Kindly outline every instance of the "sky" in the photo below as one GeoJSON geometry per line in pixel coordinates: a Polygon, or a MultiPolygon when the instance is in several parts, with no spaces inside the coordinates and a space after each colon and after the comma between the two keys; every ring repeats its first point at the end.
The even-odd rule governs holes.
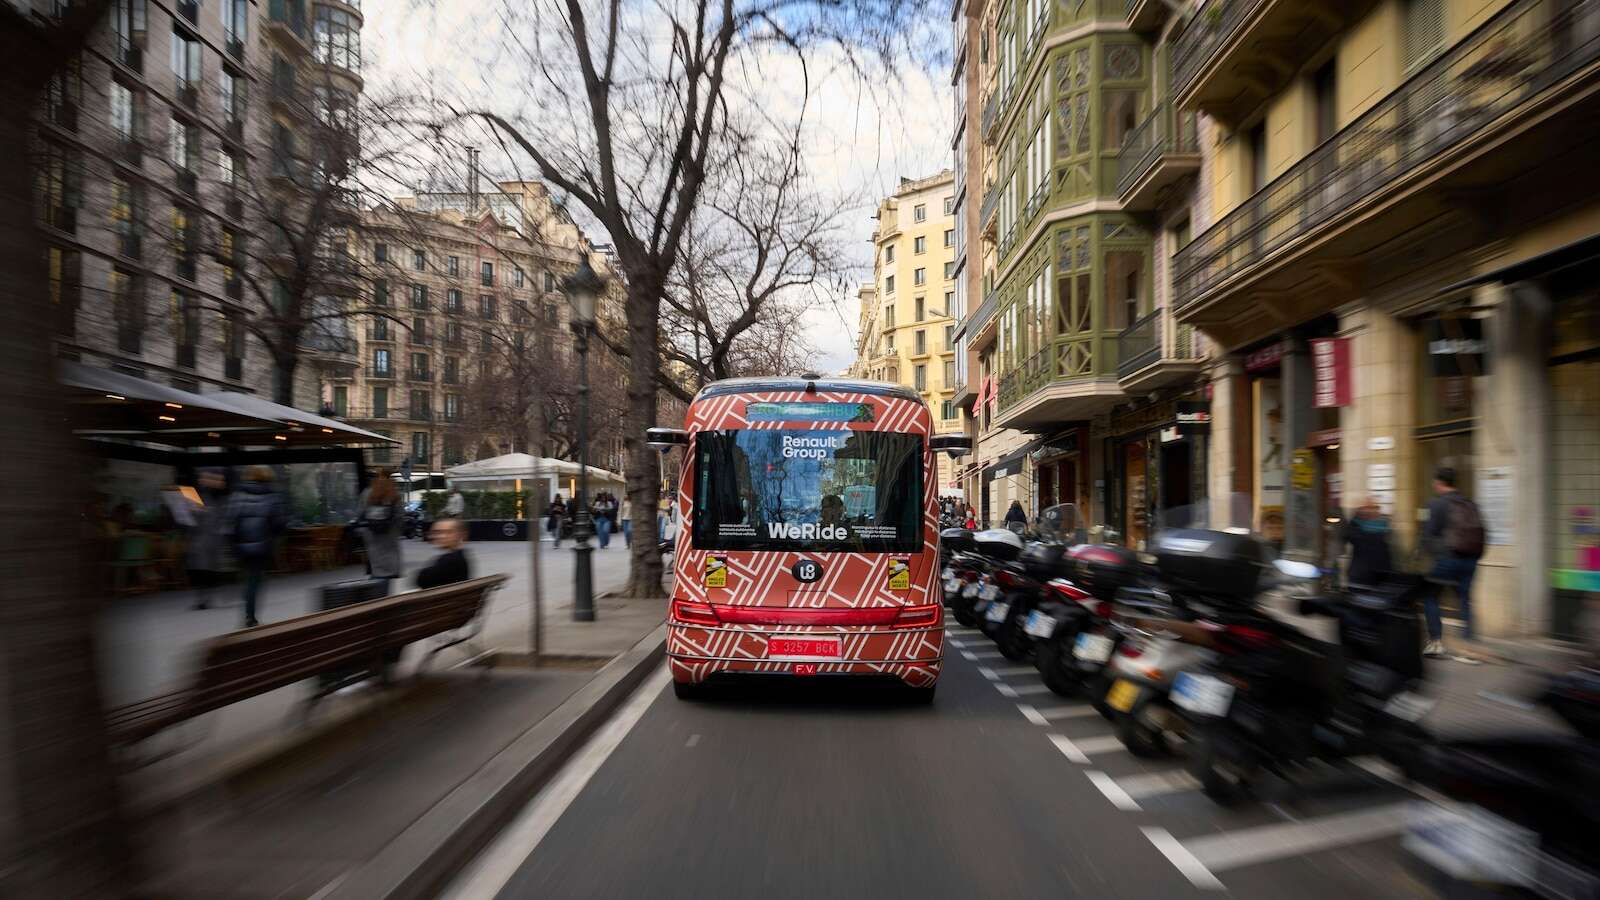
{"type": "MultiPolygon", "coordinates": [[[[873,216],[878,200],[892,193],[902,177],[920,178],[951,167],[952,96],[948,70],[903,69],[892,82],[864,80],[824,58],[810,65],[812,77],[805,142],[810,170],[823,189],[852,202],[844,224],[849,233],[854,286],[871,278],[873,216]]],[[[453,84],[514,84],[514,73],[487,70],[483,53],[472,50],[497,37],[499,0],[363,0],[363,74],[369,94],[382,86],[447,87],[453,84]]],[[[825,372],[843,371],[853,360],[859,309],[853,286],[842,296],[813,304],[805,318],[810,343],[817,349],[816,367],[825,372]]],[[[778,112],[799,109],[797,66],[781,61],[764,69],[754,100],[778,112]]],[[[949,27],[933,30],[938,39],[949,40],[949,27]]],[[[485,153],[485,167],[493,169],[493,160],[485,153]]]]}

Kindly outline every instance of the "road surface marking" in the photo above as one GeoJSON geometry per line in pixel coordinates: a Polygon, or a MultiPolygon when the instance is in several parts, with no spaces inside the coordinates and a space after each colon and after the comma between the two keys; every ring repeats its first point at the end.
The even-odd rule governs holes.
{"type": "Polygon", "coordinates": [[[1033,684],[1014,687],[1002,682],[995,682],[994,685],[999,693],[1008,698],[1015,698],[1020,696],[1036,694],[1049,692],[1049,688],[1042,684],[1033,684]]]}
{"type": "Polygon", "coordinates": [[[1085,764],[1089,763],[1089,758],[1073,741],[1062,735],[1050,733],[1049,738],[1055,745],[1070,761],[1080,764],[1085,764]]]}
{"type": "Polygon", "coordinates": [[[1031,723],[1040,726],[1048,726],[1050,721],[1033,706],[1028,704],[1018,704],[1018,709],[1027,720],[1031,723]]]}
{"type": "Polygon", "coordinates": [[[968,661],[973,662],[977,661],[978,657],[972,652],[963,650],[961,652],[961,656],[968,661]]]}
{"type": "Polygon", "coordinates": [[[1099,754],[1114,750],[1124,750],[1123,746],[1120,740],[1114,735],[1103,735],[1077,739],[1075,743],[1081,751],[1087,754],[1099,754]]]}
{"type": "Polygon", "coordinates": [[[970,651],[976,656],[980,658],[993,659],[999,659],[1004,657],[998,650],[988,649],[979,649],[970,651]]]}
{"type": "Polygon", "coordinates": [[[1169,770],[1121,778],[1117,783],[1128,796],[1136,800],[1196,789],[1200,787],[1198,780],[1184,770],[1169,770]]]}
{"type": "Polygon", "coordinates": [[[1116,808],[1125,811],[1139,811],[1141,808],[1134,798],[1113,779],[1102,771],[1092,770],[1085,773],[1089,779],[1116,808]]]}
{"type": "Polygon", "coordinates": [[[991,682],[998,681],[1000,677],[998,673],[992,669],[980,666],[978,669],[979,674],[991,682]]]}
{"type": "Polygon", "coordinates": [[[1086,704],[1078,706],[1056,706],[1037,710],[1046,720],[1079,718],[1097,715],[1099,714],[1091,705],[1086,704]]]}
{"type": "Polygon", "coordinates": [[[688,738],[685,746],[690,748],[694,747],[699,743],[701,736],[699,733],[695,733],[688,738]]]}
{"type": "Polygon", "coordinates": [[[1376,756],[1353,757],[1349,761],[1377,777],[1438,805],[1448,807],[1452,805],[1454,801],[1426,786],[1409,780],[1397,768],[1376,756]]]}
{"type": "Polygon", "coordinates": [[[545,836],[658,697],[672,677],[665,667],[656,670],[621,708],[561,769],[557,774],[517,815],[516,819],[452,881],[442,896],[454,900],[471,900],[497,896],[524,862],[534,853],[545,836]]]}
{"type": "Polygon", "coordinates": [[[966,642],[951,637],[947,637],[946,640],[952,646],[959,648],[965,648],[971,646],[966,642]]]}
{"type": "Polygon", "coordinates": [[[1186,844],[1187,850],[1209,870],[1219,871],[1371,841],[1406,831],[1418,822],[1413,812],[1417,802],[1408,800],[1379,807],[1290,823],[1266,825],[1195,838],[1186,844]]]}
{"type": "Polygon", "coordinates": [[[1146,826],[1141,829],[1144,834],[1161,853],[1196,887],[1208,890],[1222,890],[1223,886],[1219,879],[1198,859],[1164,828],[1146,826]]]}
{"type": "Polygon", "coordinates": [[[948,634],[963,636],[979,635],[982,634],[981,630],[956,626],[952,627],[947,626],[946,630],[948,634]]]}
{"type": "Polygon", "coordinates": [[[1021,676],[1037,676],[1037,670],[1030,666],[1028,667],[1017,667],[1001,669],[997,670],[997,674],[1003,678],[1007,678],[1021,676]]]}

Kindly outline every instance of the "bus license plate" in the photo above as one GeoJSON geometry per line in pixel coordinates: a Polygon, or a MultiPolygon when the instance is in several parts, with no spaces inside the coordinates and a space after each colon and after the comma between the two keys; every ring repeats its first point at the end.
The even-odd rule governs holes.
{"type": "Polygon", "coordinates": [[[840,641],[836,638],[783,638],[775,637],[769,639],[767,649],[768,658],[838,658],[840,654],[840,641]]]}
{"type": "Polygon", "coordinates": [[[1074,656],[1078,659],[1093,663],[1103,663],[1110,659],[1113,648],[1113,641],[1108,637],[1091,633],[1080,634],[1074,648],[1074,656]]]}
{"type": "Polygon", "coordinates": [[[1010,603],[991,603],[987,610],[986,617],[987,621],[994,623],[1004,622],[1009,613],[1010,603]]]}
{"type": "Polygon", "coordinates": [[[1047,639],[1051,637],[1057,625],[1056,619],[1039,611],[1034,611],[1029,614],[1025,628],[1025,632],[1030,636],[1041,639],[1047,639]]]}

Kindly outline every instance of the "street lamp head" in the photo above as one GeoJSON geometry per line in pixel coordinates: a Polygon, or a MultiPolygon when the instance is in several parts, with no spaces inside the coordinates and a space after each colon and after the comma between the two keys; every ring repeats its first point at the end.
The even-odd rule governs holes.
{"type": "Polygon", "coordinates": [[[604,278],[596,273],[586,255],[577,270],[563,280],[562,287],[572,305],[574,324],[586,328],[594,326],[597,318],[597,307],[599,295],[605,290],[607,282],[604,278]]]}

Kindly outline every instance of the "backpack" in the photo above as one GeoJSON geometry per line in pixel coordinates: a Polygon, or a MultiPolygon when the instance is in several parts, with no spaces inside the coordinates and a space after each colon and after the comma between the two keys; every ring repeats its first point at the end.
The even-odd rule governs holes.
{"type": "Polygon", "coordinates": [[[1443,533],[1443,542],[1446,549],[1457,557],[1476,559],[1483,555],[1486,536],[1486,531],[1479,511],[1476,505],[1458,493],[1453,493],[1448,505],[1449,512],[1443,533]]]}

